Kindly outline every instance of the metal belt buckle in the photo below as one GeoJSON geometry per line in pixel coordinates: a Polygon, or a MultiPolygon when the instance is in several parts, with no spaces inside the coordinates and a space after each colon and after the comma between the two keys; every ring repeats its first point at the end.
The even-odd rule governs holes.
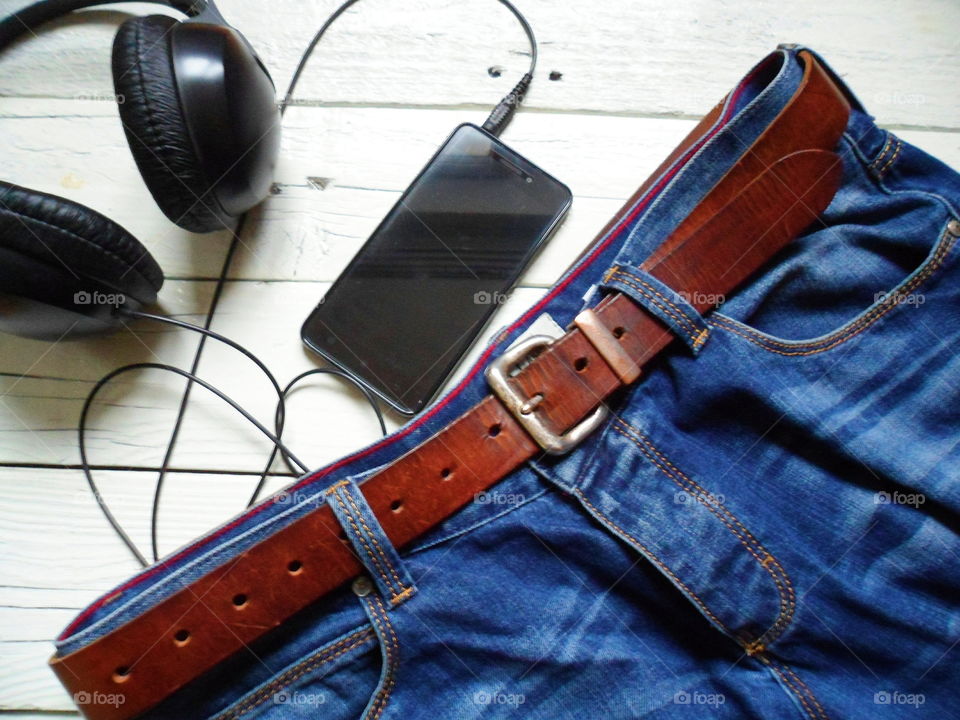
{"type": "Polygon", "coordinates": [[[552,455],[563,455],[577,445],[602,424],[610,412],[602,402],[593,413],[567,432],[560,435],[549,430],[535,412],[537,406],[544,397],[527,398],[518,393],[516,389],[510,382],[511,374],[516,367],[536,350],[548,346],[553,342],[553,338],[543,335],[535,335],[511,347],[489,365],[485,373],[486,378],[495,395],[500,399],[515,418],[545,452],[552,455]]]}

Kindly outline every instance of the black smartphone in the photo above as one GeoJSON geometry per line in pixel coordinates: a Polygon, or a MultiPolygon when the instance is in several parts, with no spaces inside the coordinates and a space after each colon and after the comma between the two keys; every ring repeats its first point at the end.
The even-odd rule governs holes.
{"type": "Polygon", "coordinates": [[[572,196],[568,188],[477,126],[466,123],[457,128],[411,184],[302,325],[302,337],[306,345],[368,387],[401,413],[415,414],[432,399],[569,208],[572,196]]]}

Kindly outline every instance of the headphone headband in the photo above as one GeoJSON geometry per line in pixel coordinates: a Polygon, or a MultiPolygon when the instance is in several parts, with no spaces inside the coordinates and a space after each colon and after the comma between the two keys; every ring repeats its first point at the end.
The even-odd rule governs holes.
{"type": "MultiPolygon", "coordinates": [[[[21,35],[45,23],[78,10],[90,7],[121,2],[143,2],[144,0],[40,0],[12,14],[0,21],[0,52],[21,35]]],[[[155,4],[165,5],[181,12],[191,18],[203,15],[206,22],[224,23],[212,0],[145,0],[155,4]]]]}

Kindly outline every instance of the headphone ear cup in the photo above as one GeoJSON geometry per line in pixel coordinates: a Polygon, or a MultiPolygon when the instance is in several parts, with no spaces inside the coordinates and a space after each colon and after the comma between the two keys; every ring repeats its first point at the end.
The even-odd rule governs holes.
{"type": "Polygon", "coordinates": [[[233,220],[222,208],[213,192],[211,183],[204,175],[185,121],[175,79],[171,51],[171,32],[178,21],[167,16],[153,15],[127,20],[119,29],[113,44],[112,69],[120,116],[128,143],[142,177],[158,206],[172,222],[192,232],[207,232],[229,228],[233,220]]]}
{"type": "Polygon", "coordinates": [[[117,223],[86,206],[61,197],[0,181],[0,247],[52,267],[105,284],[144,304],[154,303],[164,280],[162,270],[150,253],[135,237],[117,223]]]}

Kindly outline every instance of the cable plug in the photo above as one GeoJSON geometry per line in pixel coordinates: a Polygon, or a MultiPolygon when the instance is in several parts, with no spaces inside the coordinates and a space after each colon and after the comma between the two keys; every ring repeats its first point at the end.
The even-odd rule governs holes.
{"type": "Polygon", "coordinates": [[[509,94],[505,96],[489,115],[482,127],[486,131],[495,136],[499,136],[509,123],[528,90],[533,78],[529,71],[521,79],[509,94]]]}

